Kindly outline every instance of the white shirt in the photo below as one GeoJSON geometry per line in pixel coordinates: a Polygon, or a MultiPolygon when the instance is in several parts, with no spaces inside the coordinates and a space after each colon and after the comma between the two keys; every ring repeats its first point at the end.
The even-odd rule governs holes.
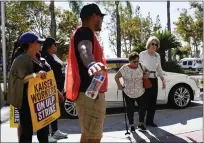
{"type": "MultiPolygon", "coordinates": [[[[143,72],[140,66],[138,65],[139,66],[135,69],[130,68],[128,65],[125,65],[121,67],[119,71],[122,75],[122,76],[124,83],[125,88],[124,89],[125,94],[131,98],[137,98],[143,95],[145,91],[144,87],[143,86],[143,72]]],[[[142,68],[145,69],[145,67],[142,68]]]]}
{"type": "MultiPolygon", "coordinates": [[[[146,50],[147,51],[143,51],[139,54],[140,60],[140,62],[150,71],[154,71],[156,72],[156,76],[163,77],[163,71],[161,65],[161,61],[160,56],[156,51],[154,56],[149,55],[148,51],[146,50]]],[[[154,75],[150,73],[149,77],[152,78],[154,78],[154,75]]]]}

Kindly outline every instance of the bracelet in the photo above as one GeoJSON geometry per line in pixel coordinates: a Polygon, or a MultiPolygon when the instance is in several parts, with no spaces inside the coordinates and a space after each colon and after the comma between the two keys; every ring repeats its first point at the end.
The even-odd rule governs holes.
{"type": "Polygon", "coordinates": [[[97,62],[90,62],[92,63],[88,64],[88,68],[89,68],[97,62]]]}
{"type": "Polygon", "coordinates": [[[33,77],[36,78],[37,77],[36,73],[33,73],[33,77]]]}

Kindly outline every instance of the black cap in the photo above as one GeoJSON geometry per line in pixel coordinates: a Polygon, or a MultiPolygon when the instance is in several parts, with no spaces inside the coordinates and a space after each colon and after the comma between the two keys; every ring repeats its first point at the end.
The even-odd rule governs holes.
{"type": "Polygon", "coordinates": [[[80,13],[80,17],[81,19],[88,18],[94,14],[104,16],[107,14],[103,14],[97,5],[93,3],[94,4],[89,4],[84,6],[81,11],[80,13]]]}
{"type": "Polygon", "coordinates": [[[47,37],[43,43],[43,46],[48,45],[46,46],[51,46],[53,44],[58,44],[60,42],[57,42],[54,38],[50,37],[48,39],[47,37]]]}

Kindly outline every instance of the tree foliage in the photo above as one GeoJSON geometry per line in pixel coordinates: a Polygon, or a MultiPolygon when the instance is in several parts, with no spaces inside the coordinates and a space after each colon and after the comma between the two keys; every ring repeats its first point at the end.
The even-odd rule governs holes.
{"type": "Polygon", "coordinates": [[[176,37],[176,36],[169,31],[167,30],[163,30],[165,31],[160,31],[154,34],[154,36],[156,36],[160,41],[160,48],[158,49],[158,53],[159,53],[161,57],[161,61],[163,68],[166,68],[165,63],[166,62],[165,59],[165,51],[169,50],[170,49],[179,49],[181,46],[181,44],[176,37]]]}
{"type": "MultiPolygon", "coordinates": [[[[5,24],[6,32],[6,40],[7,56],[9,56],[9,52],[11,51],[13,47],[13,43],[17,40],[20,35],[25,32],[32,31],[39,35],[41,38],[45,38],[51,36],[50,29],[51,31],[51,15],[49,7],[50,6],[44,3],[46,2],[40,1],[9,1],[7,2],[6,3],[6,10],[5,8],[6,14],[6,20],[5,24]]],[[[57,40],[61,40],[61,43],[58,50],[60,56],[62,56],[62,54],[67,54],[67,46],[66,48],[62,48],[65,40],[67,37],[71,37],[69,36],[79,23],[77,16],[71,11],[65,10],[67,11],[63,11],[57,8],[54,8],[55,18],[57,24],[56,27],[57,40]]]]}
{"type": "Polygon", "coordinates": [[[198,46],[202,44],[203,36],[203,20],[202,22],[203,9],[202,4],[197,2],[192,2],[190,7],[195,9],[194,16],[189,14],[187,9],[183,9],[182,12],[181,12],[177,22],[175,23],[176,27],[176,31],[183,39],[185,41],[194,46],[195,50],[195,54],[198,58],[199,54],[199,51],[198,46]]]}

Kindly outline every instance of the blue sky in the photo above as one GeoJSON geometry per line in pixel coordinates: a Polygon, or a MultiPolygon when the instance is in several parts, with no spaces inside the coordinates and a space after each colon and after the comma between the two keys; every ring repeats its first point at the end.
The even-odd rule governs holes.
{"type": "MultiPolygon", "coordinates": [[[[167,24],[167,12],[166,8],[167,6],[167,2],[131,2],[135,10],[135,8],[138,4],[140,7],[140,11],[143,17],[146,17],[150,11],[153,22],[155,22],[157,14],[158,15],[160,16],[161,24],[163,28],[166,28],[167,24]]],[[[170,8],[171,16],[171,28],[173,32],[175,27],[173,23],[174,22],[176,22],[180,14],[181,13],[177,10],[180,9],[180,11],[184,8],[189,9],[190,7],[190,6],[189,2],[171,2],[170,8]]],[[[103,30],[101,33],[102,40],[104,45],[103,44],[106,56],[114,57],[114,55],[109,48],[108,32],[109,31],[105,29],[106,25],[106,22],[109,21],[110,17],[108,15],[104,20],[103,26],[103,30]]],[[[55,2],[56,7],[58,7],[64,9],[69,9],[69,5],[68,2],[55,2]]],[[[101,10],[104,11],[104,8],[100,5],[101,10]]],[[[85,2],[88,3],[92,3],[90,2],[85,2]]],[[[183,41],[182,43],[184,44],[183,41]]],[[[192,12],[191,10],[190,12],[192,12]]]]}

